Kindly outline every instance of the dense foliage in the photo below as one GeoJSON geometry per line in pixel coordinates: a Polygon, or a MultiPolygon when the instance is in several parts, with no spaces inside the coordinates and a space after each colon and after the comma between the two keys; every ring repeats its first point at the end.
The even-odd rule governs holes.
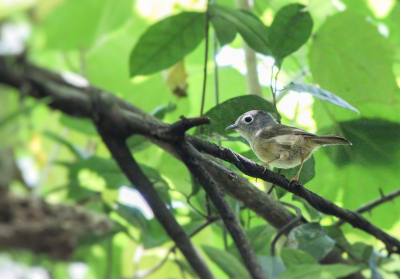
{"type": "MultiPolygon", "coordinates": [[[[203,114],[211,119],[211,125],[193,129],[189,133],[232,149],[250,159],[260,163],[244,140],[225,128],[247,110],[260,109],[276,113],[274,99],[284,124],[300,127],[316,134],[338,134],[352,142],[352,147],[332,146],[319,149],[305,165],[300,180],[308,189],[346,209],[357,210],[367,203],[395,191],[394,199],[381,204],[363,214],[371,223],[396,238],[400,238],[399,207],[395,197],[400,194],[397,174],[400,169],[400,1],[326,1],[256,0],[250,11],[238,9],[233,1],[219,0],[207,5],[206,1],[90,0],[0,1],[0,56],[20,54],[24,48],[27,61],[59,73],[76,85],[90,84],[112,93],[166,123],[178,121],[180,116],[195,117],[203,114]],[[260,92],[250,92],[245,78],[253,73],[246,68],[243,41],[247,44],[246,52],[255,50],[258,75],[261,85],[260,92]],[[208,41],[208,61],[204,60],[208,41]],[[204,72],[207,82],[203,93],[204,72]]],[[[0,274],[25,273],[28,278],[197,278],[196,274],[168,236],[144,200],[116,164],[90,120],[74,118],[48,107],[49,99],[35,100],[8,86],[0,85],[0,176],[5,176],[5,162],[15,162],[20,172],[10,179],[9,190],[13,195],[31,198],[42,198],[48,203],[76,206],[108,216],[117,225],[102,237],[83,237],[69,260],[8,247],[0,250],[0,274]]],[[[267,278],[336,278],[360,272],[367,278],[400,278],[400,260],[397,254],[388,256],[383,243],[372,236],[347,224],[338,224],[338,218],[318,212],[302,199],[277,187],[273,193],[275,199],[298,206],[308,223],[296,227],[278,240],[275,257],[271,256],[271,243],[278,230],[234,198],[226,196],[249,240],[267,278]],[[334,261],[324,267],[319,263],[331,250],[338,250],[347,261],[347,266],[334,261]]],[[[133,136],[127,141],[134,157],[186,233],[199,232],[191,238],[216,278],[251,278],[236,247],[221,220],[213,219],[217,214],[201,187],[182,162],[141,136],[133,136]]],[[[265,189],[271,185],[246,176],[258,188],[265,189]]],[[[297,170],[285,170],[281,172],[290,179],[297,170]]]]}

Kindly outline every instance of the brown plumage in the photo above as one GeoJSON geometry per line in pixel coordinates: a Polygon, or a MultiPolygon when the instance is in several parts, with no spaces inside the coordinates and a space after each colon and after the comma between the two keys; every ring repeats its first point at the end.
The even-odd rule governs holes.
{"type": "Polygon", "coordinates": [[[270,114],[263,111],[249,111],[238,118],[236,123],[226,128],[229,130],[234,129],[248,141],[252,149],[259,159],[266,163],[262,164],[266,166],[270,165],[279,168],[292,168],[300,164],[299,170],[292,180],[298,180],[299,175],[303,164],[312,154],[317,149],[322,146],[331,145],[352,145],[349,141],[342,137],[334,135],[318,136],[298,128],[278,124],[270,114]]]}

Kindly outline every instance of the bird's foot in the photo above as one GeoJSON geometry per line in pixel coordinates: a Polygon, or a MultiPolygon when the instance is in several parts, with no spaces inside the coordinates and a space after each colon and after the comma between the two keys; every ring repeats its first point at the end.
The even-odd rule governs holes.
{"type": "Polygon", "coordinates": [[[299,177],[299,175],[297,174],[289,181],[289,185],[297,181],[298,181],[299,177]]]}
{"type": "Polygon", "coordinates": [[[269,166],[269,164],[264,163],[261,165],[265,168],[264,169],[262,173],[263,175],[269,166]]]}

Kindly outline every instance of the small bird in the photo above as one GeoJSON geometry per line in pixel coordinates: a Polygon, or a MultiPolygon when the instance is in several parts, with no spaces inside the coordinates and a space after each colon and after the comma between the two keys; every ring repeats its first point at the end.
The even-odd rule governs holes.
{"type": "Polygon", "coordinates": [[[312,154],[315,150],[322,146],[331,145],[352,145],[349,141],[342,137],[334,135],[318,136],[298,128],[278,124],[271,114],[260,110],[253,110],[243,114],[236,120],[235,124],[228,126],[225,130],[235,130],[248,141],[253,151],[260,160],[264,162],[263,166],[267,167],[269,165],[279,168],[292,168],[300,164],[300,168],[292,180],[298,180],[303,164],[312,154]]]}

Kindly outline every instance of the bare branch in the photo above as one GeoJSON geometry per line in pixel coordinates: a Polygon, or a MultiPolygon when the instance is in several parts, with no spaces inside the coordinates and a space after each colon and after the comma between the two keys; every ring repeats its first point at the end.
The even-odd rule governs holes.
{"type": "MultiPolygon", "coordinates": [[[[371,201],[354,211],[360,214],[361,214],[365,212],[369,212],[374,208],[384,203],[392,200],[399,196],[400,196],[400,189],[397,189],[386,195],[385,196],[382,192],[381,195],[381,197],[371,201]]],[[[346,222],[344,222],[341,220],[337,222],[336,225],[339,226],[343,225],[346,222]]]]}
{"type": "Polygon", "coordinates": [[[233,211],[225,198],[223,193],[216,184],[213,179],[198,159],[201,156],[198,151],[186,142],[182,141],[177,143],[175,147],[178,153],[189,170],[196,178],[202,186],[218,211],[224,223],[231,235],[237,247],[248,270],[254,279],[260,278],[258,279],[266,278],[263,272],[255,254],[251,247],[250,243],[243,230],[233,211]]]}
{"type": "MultiPolygon", "coordinates": [[[[54,100],[51,106],[76,117],[92,117],[92,103],[90,97],[92,91],[97,89],[93,87],[79,88],[69,84],[56,74],[47,70],[29,64],[23,63],[14,57],[7,58],[0,56],[0,82],[18,88],[27,82],[32,84],[29,94],[37,98],[52,95],[54,100]],[[16,70],[17,65],[25,70],[23,74],[16,70]],[[77,111],[75,102],[82,102],[79,106],[81,110],[77,111]]],[[[270,198],[267,194],[253,186],[249,181],[224,165],[214,161],[210,158],[202,157],[202,162],[219,187],[223,188],[226,193],[243,202],[245,205],[278,229],[282,227],[295,217],[293,214],[276,201],[270,198]]],[[[159,133],[170,127],[130,104],[102,90],[101,94],[116,108],[111,110],[107,119],[103,119],[102,127],[116,136],[123,137],[136,133],[143,135],[149,140],[179,159],[173,147],[167,142],[160,140],[159,133]]],[[[267,170],[262,177],[263,167],[227,149],[192,136],[187,135],[186,139],[196,148],[200,151],[232,163],[246,174],[255,177],[261,177],[268,181],[275,182],[282,187],[288,184],[287,179],[267,170]]],[[[322,261],[326,263],[345,262],[337,251],[333,251],[322,261]]],[[[359,273],[348,277],[355,278],[363,278],[359,273]]],[[[328,209],[331,204],[327,203],[328,209]]]]}
{"type": "Polygon", "coordinates": [[[56,259],[66,260],[71,258],[78,245],[79,240],[85,237],[90,237],[92,238],[106,236],[112,232],[116,224],[105,215],[90,211],[75,205],[47,204],[44,200],[36,198],[27,198],[17,197],[11,194],[7,194],[0,197],[0,246],[4,247],[21,248],[30,250],[34,253],[45,253],[56,259]]]}
{"type": "Polygon", "coordinates": [[[165,204],[155,189],[153,185],[140,168],[132,156],[128,147],[125,142],[125,139],[119,139],[109,136],[97,122],[98,130],[104,142],[121,169],[130,181],[146,200],[153,211],[154,215],[164,228],[173,241],[174,241],[196,273],[203,279],[209,279],[214,277],[205,262],[195,249],[190,239],[186,234],[181,226],[178,224],[173,215],[167,208],[165,204]]]}

